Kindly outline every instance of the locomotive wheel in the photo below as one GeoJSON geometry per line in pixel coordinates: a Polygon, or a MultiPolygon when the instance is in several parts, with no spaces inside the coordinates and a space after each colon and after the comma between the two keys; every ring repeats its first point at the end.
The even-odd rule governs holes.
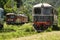
{"type": "Polygon", "coordinates": [[[38,26],[34,24],[33,27],[34,25],[35,30],[39,33],[44,31],[44,27],[43,26],[39,27],[38,26]]]}
{"type": "Polygon", "coordinates": [[[1,23],[0,25],[0,30],[2,30],[3,29],[3,25],[1,23]]]}

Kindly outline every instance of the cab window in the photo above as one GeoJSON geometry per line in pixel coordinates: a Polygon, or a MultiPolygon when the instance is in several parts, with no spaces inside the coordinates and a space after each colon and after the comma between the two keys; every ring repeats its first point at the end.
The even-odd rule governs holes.
{"type": "Polygon", "coordinates": [[[52,8],[48,7],[44,7],[43,10],[43,14],[48,15],[52,14],[52,8]]]}
{"type": "Polygon", "coordinates": [[[34,8],[34,13],[37,14],[41,14],[41,8],[34,8]]]}
{"type": "Polygon", "coordinates": [[[15,16],[13,15],[7,15],[7,18],[15,18],[15,16]]]}

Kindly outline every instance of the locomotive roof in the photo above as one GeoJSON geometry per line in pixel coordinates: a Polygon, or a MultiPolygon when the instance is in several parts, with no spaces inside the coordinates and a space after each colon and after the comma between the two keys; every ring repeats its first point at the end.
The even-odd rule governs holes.
{"type": "Polygon", "coordinates": [[[15,13],[8,13],[5,15],[15,15],[15,13]]]}
{"type": "Polygon", "coordinates": [[[52,7],[50,4],[46,3],[41,3],[33,6],[36,7],[41,7],[43,5],[45,7],[52,7]]]}
{"type": "Polygon", "coordinates": [[[25,14],[17,14],[17,16],[20,16],[27,17],[25,14]]]}
{"type": "Polygon", "coordinates": [[[0,10],[5,10],[2,8],[0,8],[0,10]]]}

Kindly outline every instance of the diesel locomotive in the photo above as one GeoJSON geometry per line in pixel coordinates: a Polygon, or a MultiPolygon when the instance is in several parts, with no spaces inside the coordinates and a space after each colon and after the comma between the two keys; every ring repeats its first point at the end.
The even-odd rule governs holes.
{"type": "Polygon", "coordinates": [[[48,27],[52,26],[53,27],[57,27],[58,25],[58,15],[57,17],[58,13],[55,8],[51,5],[47,3],[39,3],[41,4],[34,5],[32,11],[33,20],[33,24],[34,28],[38,31],[42,31],[47,29],[48,27]]]}

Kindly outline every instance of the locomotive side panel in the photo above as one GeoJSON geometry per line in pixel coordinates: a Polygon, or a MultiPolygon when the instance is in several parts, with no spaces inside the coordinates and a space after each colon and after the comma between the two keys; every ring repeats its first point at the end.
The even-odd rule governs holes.
{"type": "Polygon", "coordinates": [[[17,16],[16,23],[24,23],[28,22],[27,17],[21,16],[17,16]]]}
{"type": "Polygon", "coordinates": [[[27,16],[20,14],[11,13],[7,13],[6,16],[6,23],[9,24],[20,24],[28,22],[28,20],[27,16]]]}
{"type": "Polygon", "coordinates": [[[22,17],[17,16],[15,22],[16,23],[21,23],[22,20],[21,19],[22,17]]]}
{"type": "Polygon", "coordinates": [[[55,9],[53,10],[54,16],[54,21],[53,25],[58,25],[58,13],[55,9]]]}

